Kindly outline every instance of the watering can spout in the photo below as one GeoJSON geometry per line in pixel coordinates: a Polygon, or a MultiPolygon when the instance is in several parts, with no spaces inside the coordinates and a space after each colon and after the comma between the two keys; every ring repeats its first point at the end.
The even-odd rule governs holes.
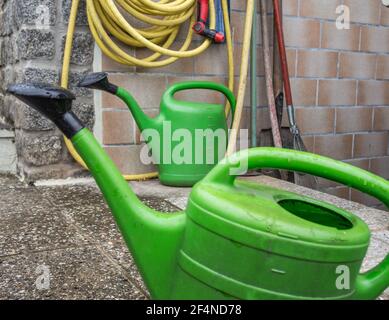
{"type": "Polygon", "coordinates": [[[378,265],[372,269],[365,273],[358,276],[357,278],[354,299],[368,300],[372,299],[376,299],[385,289],[389,287],[389,255],[387,255],[385,259],[378,265]]]}
{"type": "Polygon", "coordinates": [[[147,129],[157,128],[157,122],[153,119],[147,116],[142,110],[137,102],[131,94],[123,88],[109,82],[108,74],[104,72],[98,72],[89,74],[80,82],[78,86],[86,88],[99,90],[107,92],[114,95],[118,97],[125,102],[131,112],[140,131],[147,129]]]}
{"type": "Polygon", "coordinates": [[[75,148],[90,170],[103,194],[106,201],[111,209],[117,224],[127,244],[152,296],[158,298],[166,296],[170,290],[176,265],[176,258],[185,223],[185,216],[182,212],[166,215],[153,210],[142,203],[131,189],[113,162],[97,141],[93,135],[82,123],[71,110],[72,101],[75,97],[71,92],[62,88],[44,84],[21,84],[9,86],[8,93],[12,94],[54,122],[58,127],[72,142],[75,148]]]}

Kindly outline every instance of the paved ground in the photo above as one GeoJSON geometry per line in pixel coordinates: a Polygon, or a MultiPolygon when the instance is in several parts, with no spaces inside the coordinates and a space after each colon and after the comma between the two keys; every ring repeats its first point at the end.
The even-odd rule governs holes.
{"type": "MultiPolygon", "coordinates": [[[[80,185],[62,186],[26,186],[12,177],[0,176],[0,299],[147,299],[148,293],[126,248],[99,191],[93,183],[80,185]],[[44,277],[49,270],[51,277],[44,277]]],[[[259,177],[260,182],[310,195],[333,203],[359,215],[370,225],[373,233],[372,243],[364,264],[365,270],[380,261],[389,251],[389,213],[370,208],[280,181],[265,177],[259,177]]],[[[135,190],[148,205],[161,211],[172,212],[185,207],[187,197],[190,189],[182,189],[163,187],[156,181],[131,183],[135,190]]],[[[389,289],[381,298],[389,300],[389,289]]]]}

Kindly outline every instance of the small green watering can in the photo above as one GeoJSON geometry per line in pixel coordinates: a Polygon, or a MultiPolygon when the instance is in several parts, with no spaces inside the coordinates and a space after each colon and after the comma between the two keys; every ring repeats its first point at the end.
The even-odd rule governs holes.
{"type": "Polygon", "coordinates": [[[224,156],[226,150],[228,133],[227,122],[223,105],[197,102],[175,100],[174,95],[179,91],[197,89],[208,89],[218,91],[224,94],[228,100],[234,113],[236,102],[233,93],[225,86],[214,82],[198,81],[183,82],[174,84],[166,90],[162,97],[160,107],[160,114],[154,118],[148,117],[139,106],[132,95],[122,88],[110,83],[105,72],[89,74],[78,86],[101,90],[115,95],[120,98],[126,103],[134,118],[137,125],[151,150],[153,160],[158,165],[160,182],[165,185],[176,186],[192,186],[204,177],[224,156]]]}
{"type": "Polygon", "coordinates": [[[369,244],[370,234],[368,227],[362,220],[350,213],[330,204],[293,193],[238,179],[231,173],[239,167],[284,169],[308,173],[342,183],[378,198],[389,206],[389,182],[368,172],[345,163],[309,153],[273,148],[256,148],[244,151],[223,160],[200,182],[193,187],[186,211],[170,214],[163,214],[147,207],[136,196],[106,153],[90,132],[71,111],[71,105],[74,95],[69,91],[51,86],[26,84],[11,86],[8,91],[53,121],[72,142],[74,146],[88,166],[112,211],[120,230],[153,298],[158,299],[376,299],[389,285],[389,255],[376,267],[364,274],[358,274],[369,244]]]}

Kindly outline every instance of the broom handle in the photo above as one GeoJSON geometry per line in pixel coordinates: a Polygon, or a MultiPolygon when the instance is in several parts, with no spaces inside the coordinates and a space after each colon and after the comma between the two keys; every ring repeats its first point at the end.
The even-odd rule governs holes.
{"type": "Polygon", "coordinates": [[[285,44],[283,29],[282,24],[282,15],[279,0],[273,0],[274,8],[274,15],[275,25],[277,36],[278,45],[280,56],[281,67],[284,80],[285,96],[286,103],[290,126],[291,130],[295,135],[299,135],[299,131],[296,124],[294,108],[292,95],[290,81],[288,66],[285,44]]]}
{"type": "Polygon", "coordinates": [[[282,25],[282,19],[280,5],[278,0],[273,0],[274,8],[274,15],[276,31],[277,35],[278,49],[279,49],[282,72],[284,80],[285,95],[286,103],[290,110],[289,106],[293,106],[293,102],[290,82],[288,66],[285,45],[283,30],[282,25]]]}
{"type": "Polygon", "coordinates": [[[267,17],[267,9],[266,0],[261,0],[260,3],[262,33],[263,45],[263,54],[265,74],[267,97],[269,106],[270,116],[272,131],[273,140],[275,147],[282,148],[282,143],[279,125],[277,117],[277,113],[275,100],[274,93],[274,89],[271,71],[270,52],[269,35],[267,17]]]}
{"type": "MultiPolygon", "coordinates": [[[[279,123],[279,128],[282,128],[283,109],[284,101],[284,92],[283,77],[281,67],[280,57],[278,45],[277,41],[275,39],[277,38],[275,25],[274,18],[273,21],[273,80],[275,93],[274,94],[276,103],[278,123],[279,123]]],[[[280,4],[281,12],[282,10],[282,0],[277,0],[280,4]]]]}

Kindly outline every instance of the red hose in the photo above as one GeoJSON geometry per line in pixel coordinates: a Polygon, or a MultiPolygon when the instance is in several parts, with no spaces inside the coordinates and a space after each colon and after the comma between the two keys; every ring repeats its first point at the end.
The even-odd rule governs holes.
{"type": "Polygon", "coordinates": [[[209,12],[209,0],[198,0],[199,12],[198,20],[204,23],[206,23],[208,18],[209,12]]]}

